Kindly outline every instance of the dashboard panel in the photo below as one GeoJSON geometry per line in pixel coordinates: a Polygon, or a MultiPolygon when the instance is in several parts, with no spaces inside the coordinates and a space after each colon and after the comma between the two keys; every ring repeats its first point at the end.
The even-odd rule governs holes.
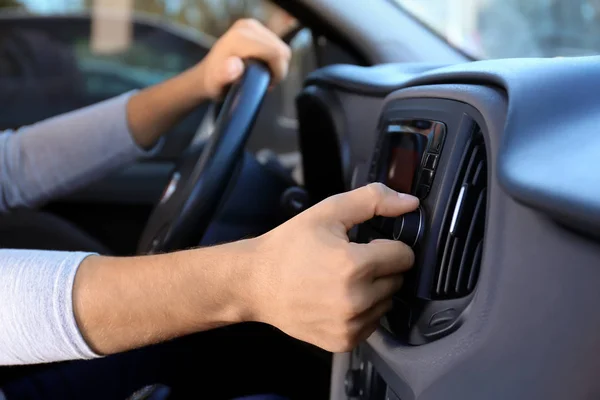
{"type": "MultiPolygon", "coordinates": [[[[414,246],[417,263],[403,290],[395,296],[394,310],[381,321],[381,327],[352,353],[334,355],[331,399],[588,399],[600,397],[600,384],[595,376],[600,367],[599,314],[600,292],[596,289],[600,278],[600,222],[600,179],[595,166],[600,149],[600,138],[594,134],[600,115],[594,88],[600,78],[600,58],[554,60],[500,60],[437,68],[401,65],[366,68],[345,66],[315,73],[306,85],[336,99],[341,129],[330,132],[339,148],[351,149],[338,179],[343,191],[377,180],[421,196],[424,233],[414,246]],[[440,148],[432,150],[434,132],[444,132],[440,148]],[[372,106],[361,108],[361,97],[372,106]]],[[[401,219],[368,221],[350,232],[354,240],[367,242],[377,237],[396,239],[401,219]]]]}
{"type": "MultiPolygon", "coordinates": [[[[508,100],[506,125],[503,131],[503,145],[499,152],[499,165],[498,176],[505,190],[519,201],[548,214],[573,229],[595,236],[600,232],[600,180],[593,168],[586,168],[593,163],[600,146],[600,137],[590,134],[600,122],[600,115],[585,110],[594,110],[600,100],[594,90],[600,83],[600,56],[575,58],[490,60],[447,66],[428,64],[393,64],[371,67],[336,65],[316,71],[307,78],[307,85],[327,88],[341,97],[359,95],[364,99],[381,98],[396,90],[432,85],[451,84],[472,84],[497,88],[506,93],[508,100]],[[584,149],[579,143],[587,143],[584,149]]],[[[343,118],[350,115],[375,118],[364,113],[359,105],[350,110],[345,110],[343,118]]],[[[359,136],[372,136],[372,131],[359,136]]],[[[370,149],[362,148],[370,155],[370,149]]],[[[352,127],[345,127],[349,133],[352,127]]]]}

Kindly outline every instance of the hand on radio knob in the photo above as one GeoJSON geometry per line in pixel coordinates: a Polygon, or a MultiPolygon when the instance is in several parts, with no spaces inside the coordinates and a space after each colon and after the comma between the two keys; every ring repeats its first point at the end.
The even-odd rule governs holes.
{"type": "Polygon", "coordinates": [[[398,193],[379,183],[374,183],[347,193],[334,196],[323,201],[270,232],[256,239],[255,265],[259,266],[252,277],[254,312],[252,319],[272,324],[290,335],[333,352],[348,351],[374,331],[380,318],[391,308],[393,294],[399,290],[403,282],[403,273],[413,266],[414,254],[410,247],[400,241],[386,240],[376,240],[368,244],[350,243],[347,233],[352,227],[376,216],[395,217],[415,210],[419,204],[418,199],[412,196],[398,193]]]}

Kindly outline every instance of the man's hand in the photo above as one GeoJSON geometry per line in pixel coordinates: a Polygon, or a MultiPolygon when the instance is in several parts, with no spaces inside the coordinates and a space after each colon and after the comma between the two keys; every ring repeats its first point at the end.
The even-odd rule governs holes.
{"type": "Polygon", "coordinates": [[[391,296],[400,289],[403,281],[402,274],[413,265],[414,256],[410,247],[398,241],[379,240],[366,244],[349,243],[347,233],[352,227],[377,215],[393,217],[412,211],[417,208],[419,201],[414,197],[397,193],[381,184],[372,184],[353,191],[332,197],[326,200],[260,238],[256,239],[258,243],[255,254],[256,266],[260,272],[257,286],[252,291],[257,307],[256,319],[272,324],[290,335],[334,352],[347,351],[369,336],[375,329],[381,316],[392,307],[391,296]]]}
{"type": "Polygon", "coordinates": [[[244,321],[260,321],[274,325],[290,335],[328,350],[338,352],[349,350],[372,333],[380,317],[391,307],[391,296],[402,286],[402,274],[413,265],[413,251],[401,242],[380,240],[365,244],[350,243],[347,234],[352,227],[377,215],[392,217],[412,211],[418,206],[418,198],[397,193],[380,184],[371,184],[355,191],[331,197],[263,236],[220,246],[161,255],[130,258],[89,257],[82,263],[76,276],[73,295],[75,315],[84,337],[97,352],[105,354],[123,351],[195,332],[244,321]]]}
{"type": "Polygon", "coordinates": [[[205,100],[215,100],[222,96],[226,87],[241,77],[244,71],[243,59],[253,58],[263,61],[270,67],[272,75],[272,86],[278,83],[286,76],[291,58],[291,50],[280,38],[257,21],[248,19],[238,21],[218,40],[205,58],[196,66],[169,80],[135,94],[128,103],[128,122],[134,139],[140,146],[148,148],[154,145],[160,136],[205,100]]]}
{"type": "Polygon", "coordinates": [[[204,60],[191,72],[198,74],[202,97],[216,99],[223,95],[226,87],[241,77],[244,71],[244,59],[253,58],[259,59],[268,64],[272,73],[272,85],[279,83],[287,74],[291,57],[291,49],[279,37],[256,20],[250,19],[241,19],[236,22],[229,31],[218,40],[204,60]]]}

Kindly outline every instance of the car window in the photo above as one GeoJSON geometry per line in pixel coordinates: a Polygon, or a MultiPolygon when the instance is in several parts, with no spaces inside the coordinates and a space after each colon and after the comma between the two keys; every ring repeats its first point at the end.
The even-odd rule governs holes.
{"type": "MultiPolygon", "coordinates": [[[[29,0],[0,0],[0,113],[0,129],[15,128],[110,98],[129,91],[141,89],[172,77],[199,62],[205,55],[214,41],[238,19],[250,17],[257,18],[281,37],[298,28],[298,21],[268,0],[224,1],[199,0],[194,2],[175,0],[81,0],[59,1],[29,0]]],[[[287,81],[270,94],[265,104],[272,118],[260,118],[257,122],[264,134],[251,142],[256,149],[263,148],[275,143],[279,152],[292,151],[296,148],[294,98],[304,78],[314,67],[311,51],[312,41],[309,30],[301,31],[292,42],[294,61],[287,81]]],[[[191,140],[206,111],[205,106],[174,129],[173,137],[164,149],[172,156],[179,154],[191,140]]]]}
{"type": "Polygon", "coordinates": [[[454,45],[477,58],[539,57],[580,56],[600,54],[600,0],[414,0],[394,0],[402,7],[436,31],[454,45]]]}

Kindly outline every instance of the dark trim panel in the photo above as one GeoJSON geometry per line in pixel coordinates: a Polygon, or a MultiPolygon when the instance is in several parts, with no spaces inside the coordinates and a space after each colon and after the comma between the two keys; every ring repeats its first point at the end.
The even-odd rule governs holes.
{"type": "Polygon", "coordinates": [[[139,162],[121,171],[111,175],[97,182],[93,183],[84,189],[57,201],[62,202],[110,203],[117,204],[154,205],[160,197],[176,164],[163,162],[139,162]]]}

